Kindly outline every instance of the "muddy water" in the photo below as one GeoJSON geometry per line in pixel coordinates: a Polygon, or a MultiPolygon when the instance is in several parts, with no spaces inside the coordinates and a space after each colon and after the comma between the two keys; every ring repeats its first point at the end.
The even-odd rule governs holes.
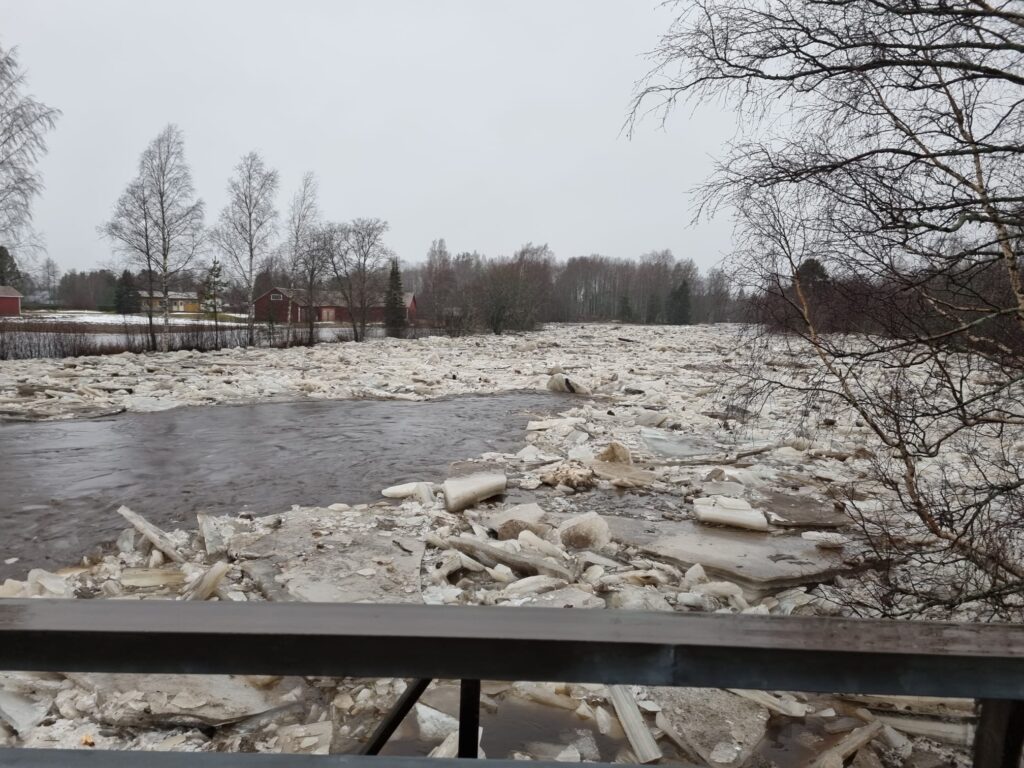
{"type": "MultiPolygon", "coordinates": [[[[574,744],[581,751],[584,762],[618,763],[629,745],[621,732],[614,736],[600,734],[593,720],[585,720],[572,711],[555,708],[512,696],[498,697],[495,706],[482,705],[480,713],[482,731],[481,748],[490,759],[513,759],[517,753],[531,755],[536,759],[550,759],[567,745],[574,744]]],[[[821,719],[811,719],[806,723],[774,715],[768,725],[766,735],[745,765],[765,768],[798,768],[811,764],[819,753],[830,747],[843,736],[824,733],[821,719]]],[[[426,756],[439,742],[420,739],[413,715],[409,715],[381,752],[388,756],[426,756]]],[[[434,683],[420,701],[453,717],[458,717],[458,688],[446,683],[434,683]]],[[[664,756],[659,764],[690,766],[701,764],[698,758],[681,749],[669,738],[660,738],[658,744],[664,756]]],[[[648,727],[654,726],[653,718],[646,716],[648,727]]]]}
{"type": "Polygon", "coordinates": [[[466,396],[426,402],[374,401],[304,402],[186,408],[147,414],[125,414],[103,419],[0,426],[0,578],[23,575],[31,567],[55,568],[75,563],[94,546],[111,541],[126,524],[115,511],[123,503],[162,527],[195,527],[195,513],[234,514],[247,509],[257,514],[285,511],[292,504],[312,505],[379,500],[379,491],[390,484],[423,479],[440,482],[449,462],[491,451],[517,450],[523,445],[526,420],[565,407],[558,395],[526,392],[486,396],[466,396]],[[2,561],[19,557],[13,565],[2,561]]]}
{"type": "MultiPolygon", "coordinates": [[[[480,721],[483,732],[480,746],[488,758],[511,759],[515,752],[528,754],[538,751],[537,744],[563,747],[583,737],[595,752],[584,754],[584,760],[612,762],[620,750],[627,746],[625,739],[614,739],[601,735],[594,727],[571,712],[521,700],[512,699],[500,702],[496,709],[481,708],[480,721]]],[[[399,735],[390,740],[382,751],[383,756],[426,756],[437,744],[399,735]]],[[[453,707],[448,710],[453,716],[457,716],[457,710],[453,707]]]]}

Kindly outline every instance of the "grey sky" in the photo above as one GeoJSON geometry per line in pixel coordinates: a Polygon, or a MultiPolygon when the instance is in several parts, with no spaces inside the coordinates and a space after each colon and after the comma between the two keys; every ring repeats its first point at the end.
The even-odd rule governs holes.
{"type": "Polygon", "coordinates": [[[35,223],[62,269],[112,262],[109,245],[95,233],[135,169],[139,153],[167,122],[180,124],[209,222],[223,205],[226,180],[241,154],[255,148],[282,174],[281,211],[305,170],[313,170],[320,179],[322,210],[332,220],[375,215],[391,222],[390,244],[405,261],[421,261],[432,239],[444,236],[452,250],[506,255],[525,241],[547,242],[561,259],[592,252],[628,258],[662,247],[712,266],[730,246],[726,220],[692,228],[687,190],[708,172],[711,157],[733,130],[732,117],[712,109],[680,110],[664,131],[647,119],[632,140],[619,133],[634,83],[649,67],[642,54],[654,45],[670,18],[653,0],[518,0],[177,1],[160,4],[135,0],[0,0],[0,44],[18,47],[34,95],[64,113],[50,139],[50,153],[43,163],[46,191],[35,207],[35,223]]]}

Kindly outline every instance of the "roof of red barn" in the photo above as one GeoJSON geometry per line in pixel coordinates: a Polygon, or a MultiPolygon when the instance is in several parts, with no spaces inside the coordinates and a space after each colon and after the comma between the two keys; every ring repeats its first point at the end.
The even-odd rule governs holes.
{"type": "Polygon", "coordinates": [[[13,287],[0,285],[0,297],[18,298],[22,298],[24,296],[13,287]]]}
{"type": "MultiPolygon", "coordinates": [[[[322,291],[315,294],[315,306],[320,307],[347,307],[347,302],[342,293],[334,291],[322,291]]],[[[275,292],[280,293],[297,305],[302,306],[308,306],[307,293],[304,289],[293,289],[276,287],[257,298],[261,298],[275,292]]],[[[403,294],[406,307],[412,306],[415,295],[411,291],[403,294]]],[[[384,306],[383,298],[372,306],[384,306]]]]}

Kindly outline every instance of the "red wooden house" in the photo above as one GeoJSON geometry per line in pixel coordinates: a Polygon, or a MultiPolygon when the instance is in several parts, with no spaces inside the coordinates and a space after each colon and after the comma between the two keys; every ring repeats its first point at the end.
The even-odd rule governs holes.
{"type": "Polygon", "coordinates": [[[21,312],[21,304],[22,294],[12,287],[0,285],[0,317],[7,316],[20,316],[21,312]]]}
{"type": "MultiPolygon", "coordinates": [[[[275,287],[255,299],[254,304],[255,320],[263,322],[271,320],[280,323],[289,322],[297,323],[308,322],[310,307],[306,292],[301,289],[292,289],[275,287]]],[[[322,291],[314,295],[314,321],[319,322],[351,322],[351,317],[346,301],[340,292],[322,291]]],[[[368,309],[368,323],[383,323],[385,310],[383,298],[368,309]]],[[[407,323],[414,324],[416,319],[416,301],[414,293],[404,293],[407,323]]]]}

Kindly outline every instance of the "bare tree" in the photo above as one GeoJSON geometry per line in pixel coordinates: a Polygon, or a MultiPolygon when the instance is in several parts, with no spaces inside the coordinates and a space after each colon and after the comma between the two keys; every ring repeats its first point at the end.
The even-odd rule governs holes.
{"type": "Polygon", "coordinates": [[[545,316],[548,309],[547,304],[553,281],[553,255],[547,245],[536,246],[529,242],[519,249],[512,258],[490,260],[480,272],[475,291],[479,303],[478,314],[488,329],[495,334],[500,334],[506,330],[533,330],[545,316]]]}
{"type": "Polygon", "coordinates": [[[196,198],[190,169],[185,159],[183,134],[177,126],[170,124],[160,133],[143,153],[140,163],[140,182],[144,190],[144,210],[148,215],[155,245],[155,263],[163,297],[163,334],[161,340],[161,350],[166,352],[168,342],[170,303],[168,296],[172,279],[186,269],[198,252],[204,237],[203,217],[204,207],[202,201],[196,198]]]}
{"type": "Polygon", "coordinates": [[[60,279],[61,271],[59,266],[55,260],[48,256],[41,264],[39,273],[41,286],[46,293],[48,302],[53,303],[55,299],[57,287],[60,279]]]}
{"type": "MultiPolygon", "coordinates": [[[[286,268],[289,276],[289,288],[295,288],[299,279],[307,289],[307,295],[311,295],[323,277],[324,264],[321,258],[311,257],[312,238],[319,222],[318,187],[315,175],[308,171],[303,177],[301,184],[293,197],[290,205],[287,223],[286,242],[284,243],[286,268]]],[[[289,341],[291,334],[291,320],[293,312],[293,297],[289,294],[287,304],[287,318],[289,341]]],[[[315,342],[312,325],[309,337],[311,344],[315,342]]]]}
{"type": "Polygon", "coordinates": [[[228,202],[220,214],[219,222],[212,232],[212,238],[217,247],[224,253],[227,263],[243,286],[247,296],[247,314],[248,342],[251,346],[255,341],[254,310],[255,279],[259,267],[270,252],[271,242],[276,232],[277,211],[274,206],[279,180],[277,170],[267,168],[261,156],[255,152],[250,152],[242,157],[235,170],[235,176],[229,180],[227,188],[228,202]]]}
{"type": "Polygon", "coordinates": [[[634,103],[634,116],[647,103],[668,110],[681,98],[726,100],[744,117],[741,131],[700,193],[705,212],[725,205],[738,212],[734,268],[741,281],[761,292],[785,328],[801,337],[793,345],[809,354],[815,368],[798,382],[766,366],[753,368],[751,387],[790,387],[851,408],[875,439],[874,479],[887,491],[885,512],[862,512],[852,491],[848,502],[883,563],[896,564],[882,575],[873,609],[899,616],[939,606],[985,602],[1002,618],[1021,616],[1013,599],[1024,587],[1024,472],[1013,450],[1024,429],[1024,282],[1020,249],[1024,234],[1024,20],[1013,3],[778,0],[689,0],[655,52],[659,64],[634,103]],[[838,322],[860,334],[829,334],[838,322]]]}
{"type": "Polygon", "coordinates": [[[444,238],[433,241],[427,255],[427,260],[423,270],[422,304],[421,310],[426,317],[430,318],[435,327],[444,327],[446,318],[450,312],[455,288],[451,255],[448,250],[444,238]]]}
{"type": "Polygon", "coordinates": [[[345,226],[334,223],[319,223],[314,221],[309,224],[299,247],[295,263],[295,270],[301,290],[306,300],[307,345],[312,346],[317,343],[316,310],[318,295],[338,253],[344,245],[345,226]]]}
{"type": "Polygon", "coordinates": [[[340,240],[332,255],[331,266],[339,290],[346,302],[355,341],[364,341],[371,307],[382,303],[386,278],[386,268],[393,255],[384,243],[383,238],[389,227],[384,220],[360,218],[346,225],[340,233],[340,240]]]}
{"type": "Polygon", "coordinates": [[[417,293],[417,304],[422,316],[428,318],[436,328],[442,328],[449,335],[460,336],[475,328],[478,320],[477,310],[479,305],[475,292],[486,260],[478,253],[460,253],[453,257],[449,256],[442,240],[434,242],[428,255],[428,263],[420,267],[406,267],[402,279],[405,286],[417,293]],[[420,290],[425,294],[421,305],[420,290]]]}
{"type": "Polygon", "coordinates": [[[41,176],[37,169],[37,163],[46,151],[46,134],[53,129],[60,112],[36,100],[24,92],[26,82],[24,72],[19,65],[16,50],[0,48],[0,245],[16,248],[30,238],[31,204],[42,188],[41,176]]]}
{"type": "Polygon", "coordinates": [[[150,299],[146,303],[146,309],[150,350],[157,350],[157,339],[154,322],[153,301],[159,256],[159,249],[153,219],[148,188],[141,176],[131,182],[116,202],[112,218],[99,228],[100,232],[110,239],[128,262],[138,267],[146,279],[150,299]]]}

